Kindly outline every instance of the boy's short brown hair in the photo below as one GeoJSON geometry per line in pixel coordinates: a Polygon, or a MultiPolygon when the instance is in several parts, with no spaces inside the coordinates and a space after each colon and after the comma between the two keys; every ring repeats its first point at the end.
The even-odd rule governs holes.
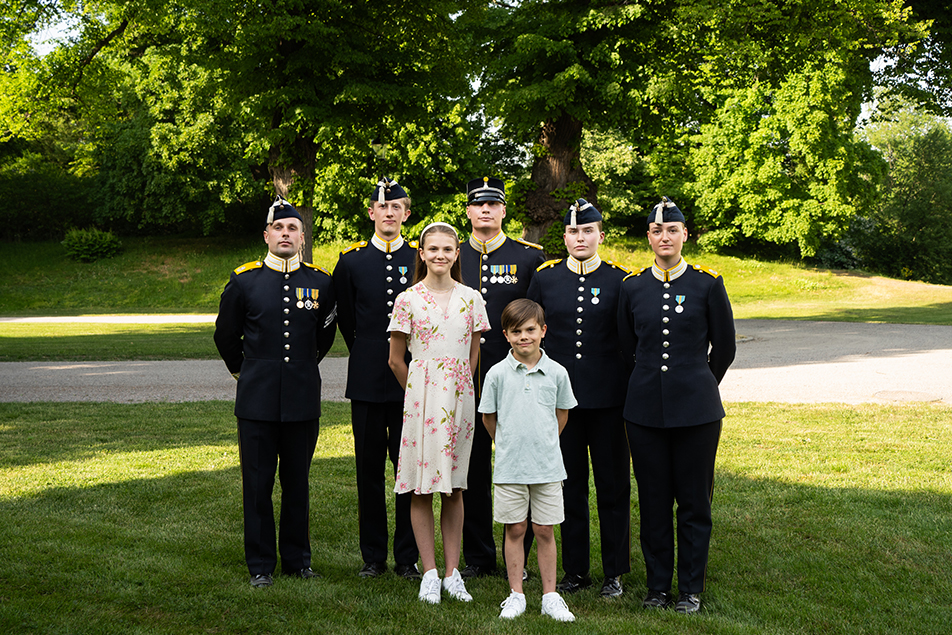
{"type": "Polygon", "coordinates": [[[501,326],[504,331],[509,331],[533,320],[541,327],[545,325],[545,314],[543,309],[538,303],[525,298],[512,301],[508,304],[502,313],[501,320],[501,326]]]}

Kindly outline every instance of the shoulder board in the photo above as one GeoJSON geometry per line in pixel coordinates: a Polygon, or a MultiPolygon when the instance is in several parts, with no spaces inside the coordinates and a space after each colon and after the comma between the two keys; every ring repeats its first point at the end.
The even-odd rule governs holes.
{"type": "Polygon", "coordinates": [[[538,267],[537,267],[536,271],[540,271],[547,268],[552,267],[558,263],[562,262],[562,259],[551,259],[553,260],[548,260],[538,267]]]}
{"type": "Polygon", "coordinates": [[[342,250],[341,254],[344,254],[356,249],[364,247],[368,244],[367,241],[360,241],[353,244],[346,249],[342,250]]]}
{"type": "Polygon", "coordinates": [[[622,280],[626,280],[630,278],[639,276],[650,267],[643,267],[637,270],[633,270],[622,280]]]}
{"type": "Polygon", "coordinates": [[[306,267],[312,269],[317,270],[329,276],[331,275],[327,270],[322,267],[318,265],[312,264],[313,263],[301,262],[306,267]]]}
{"type": "Polygon", "coordinates": [[[542,250],[542,246],[538,244],[525,241],[519,238],[513,238],[514,241],[526,246],[542,250]]]}
{"type": "Polygon", "coordinates": [[[718,272],[708,268],[701,265],[691,265],[693,269],[706,273],[716,278],[720,276],[718,272]]]}
{"type": "Polygon", "coordinates": [[[620,270],[626,273],[630,273],[633,271],[620,264],[605,260],[605,262],[612,267],[620,270]]]}
{"type": "Polygon", "coordinates": [[[410,240],[412,241],[408,241],[409,246],[414,249],[418,249],[418,241],[414,240],[410,240]]]}
{"type": "Polygon", "coordinates": [[[261,268],[264,262],[259,260],[246,263],[234,269],[234,273],[238,274],[255,269],[261,268]]]}

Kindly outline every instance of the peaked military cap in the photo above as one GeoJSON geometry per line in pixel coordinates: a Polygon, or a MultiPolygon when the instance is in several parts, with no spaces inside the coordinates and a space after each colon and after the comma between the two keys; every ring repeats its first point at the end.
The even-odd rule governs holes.
{"type": "Polygon", "coordinates": [[[653,208],[647,219],[647,223],[649,226],[653,223],[678,222],[685,223],[685,217],[679,208],[669,199],[664,195],[661,201],[653,208]]]}
{"type": "Polygon", "coordinates": [[[597,222],[602,220],[602,216],[596,207],[581,197],[574,202],[569,208],[564,218],[564,225],[574,227],[579,225],[597,222]]]}
{"type": "Polygon", "coordinates": [[[484,177],[471,180],[467,185],[467,204],[471,204],[489,201],[497,201],[505,204],[505,185],[503,181],[499,179],[490,177],[484,177]]]}

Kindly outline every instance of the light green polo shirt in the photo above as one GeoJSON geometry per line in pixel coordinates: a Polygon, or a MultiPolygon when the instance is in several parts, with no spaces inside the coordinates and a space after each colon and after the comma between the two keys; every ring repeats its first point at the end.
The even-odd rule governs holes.
{"type": "Polygon", "coordinates": [[[479,409],[479,413],[497,413],[493,483],[537,484],[563,481],[567,477],[561,455],[556,408],[568,410],[577,405],[568,374],[564,367],[553,360],[542,349],[542,357],[531,370],[515,359],[510,350],[506,358],[492,367],[485,377],[479,409]]]}

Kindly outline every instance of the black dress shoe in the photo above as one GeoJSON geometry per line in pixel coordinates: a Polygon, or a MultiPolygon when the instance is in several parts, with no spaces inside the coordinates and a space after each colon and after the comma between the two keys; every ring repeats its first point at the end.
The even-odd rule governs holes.
{"type": "Polygon", "coordinates": [[[365,563],[358,573],[359,577],[364,578],[374,578],[383,574],[387,571],[387,567],[385,563],[369,562],[371,563],[365,563]]]}
{"type": "Polygon", "coordinates": [[[495,576],[499,573],[495,567],[489,567],[478,565],[467,565],[460,573],[461,577],[465,579],[470,579],[489,576],[495,576]]]}
{"type": "Polygon", "coordinates": [[[271,575],[265,574],[259,574],[251,577],[250,583],[252,587],[258,588],[262,588],[269,587],[273,585],[273,580],[271,575]]]}
{"type": "Polygon", "coordinates": [[[575,593],[583,589],[590,587],[592,583],[590,578],[588,575],[566,574],[556,587],[558,592],[570,594],[575,593]]]}
{"type": "Polygon", "coordinates": [[[410,580],[418,580],[422,578],[416,564],[398,564],[394,566],[394,571],[397,576],[410,580]]]}
{"type": "Polygon", "coordinates": [[[672,599],[669,593],[660,591],[649,590],[643,601],[643,608],[650,609],[666,609],[671,605],[672,599]]]}
{"type": "Polygon", "coordinates": [[[312,570],[310,567],[306,567],[299,570],[295,571],[290,574],[291,576],[300,578],[305,580],[320,577],[320,575],[312,570]]]}
{"type": "Polygon", "coordinates": [[[700,610],[701,602],[698,594],[680,593],[677,601],[675,605],[675,611],[682,614],[691,614],[696,613],[700,610]]]}
{"type": "Polygon", "coordinates": [[[601,597],[608,598],[615,598],[621,596],[623,593],[623,587],[620,581],[620,576],[614,577],[606,577],[603,582],[600,592],[601,597]]]}

